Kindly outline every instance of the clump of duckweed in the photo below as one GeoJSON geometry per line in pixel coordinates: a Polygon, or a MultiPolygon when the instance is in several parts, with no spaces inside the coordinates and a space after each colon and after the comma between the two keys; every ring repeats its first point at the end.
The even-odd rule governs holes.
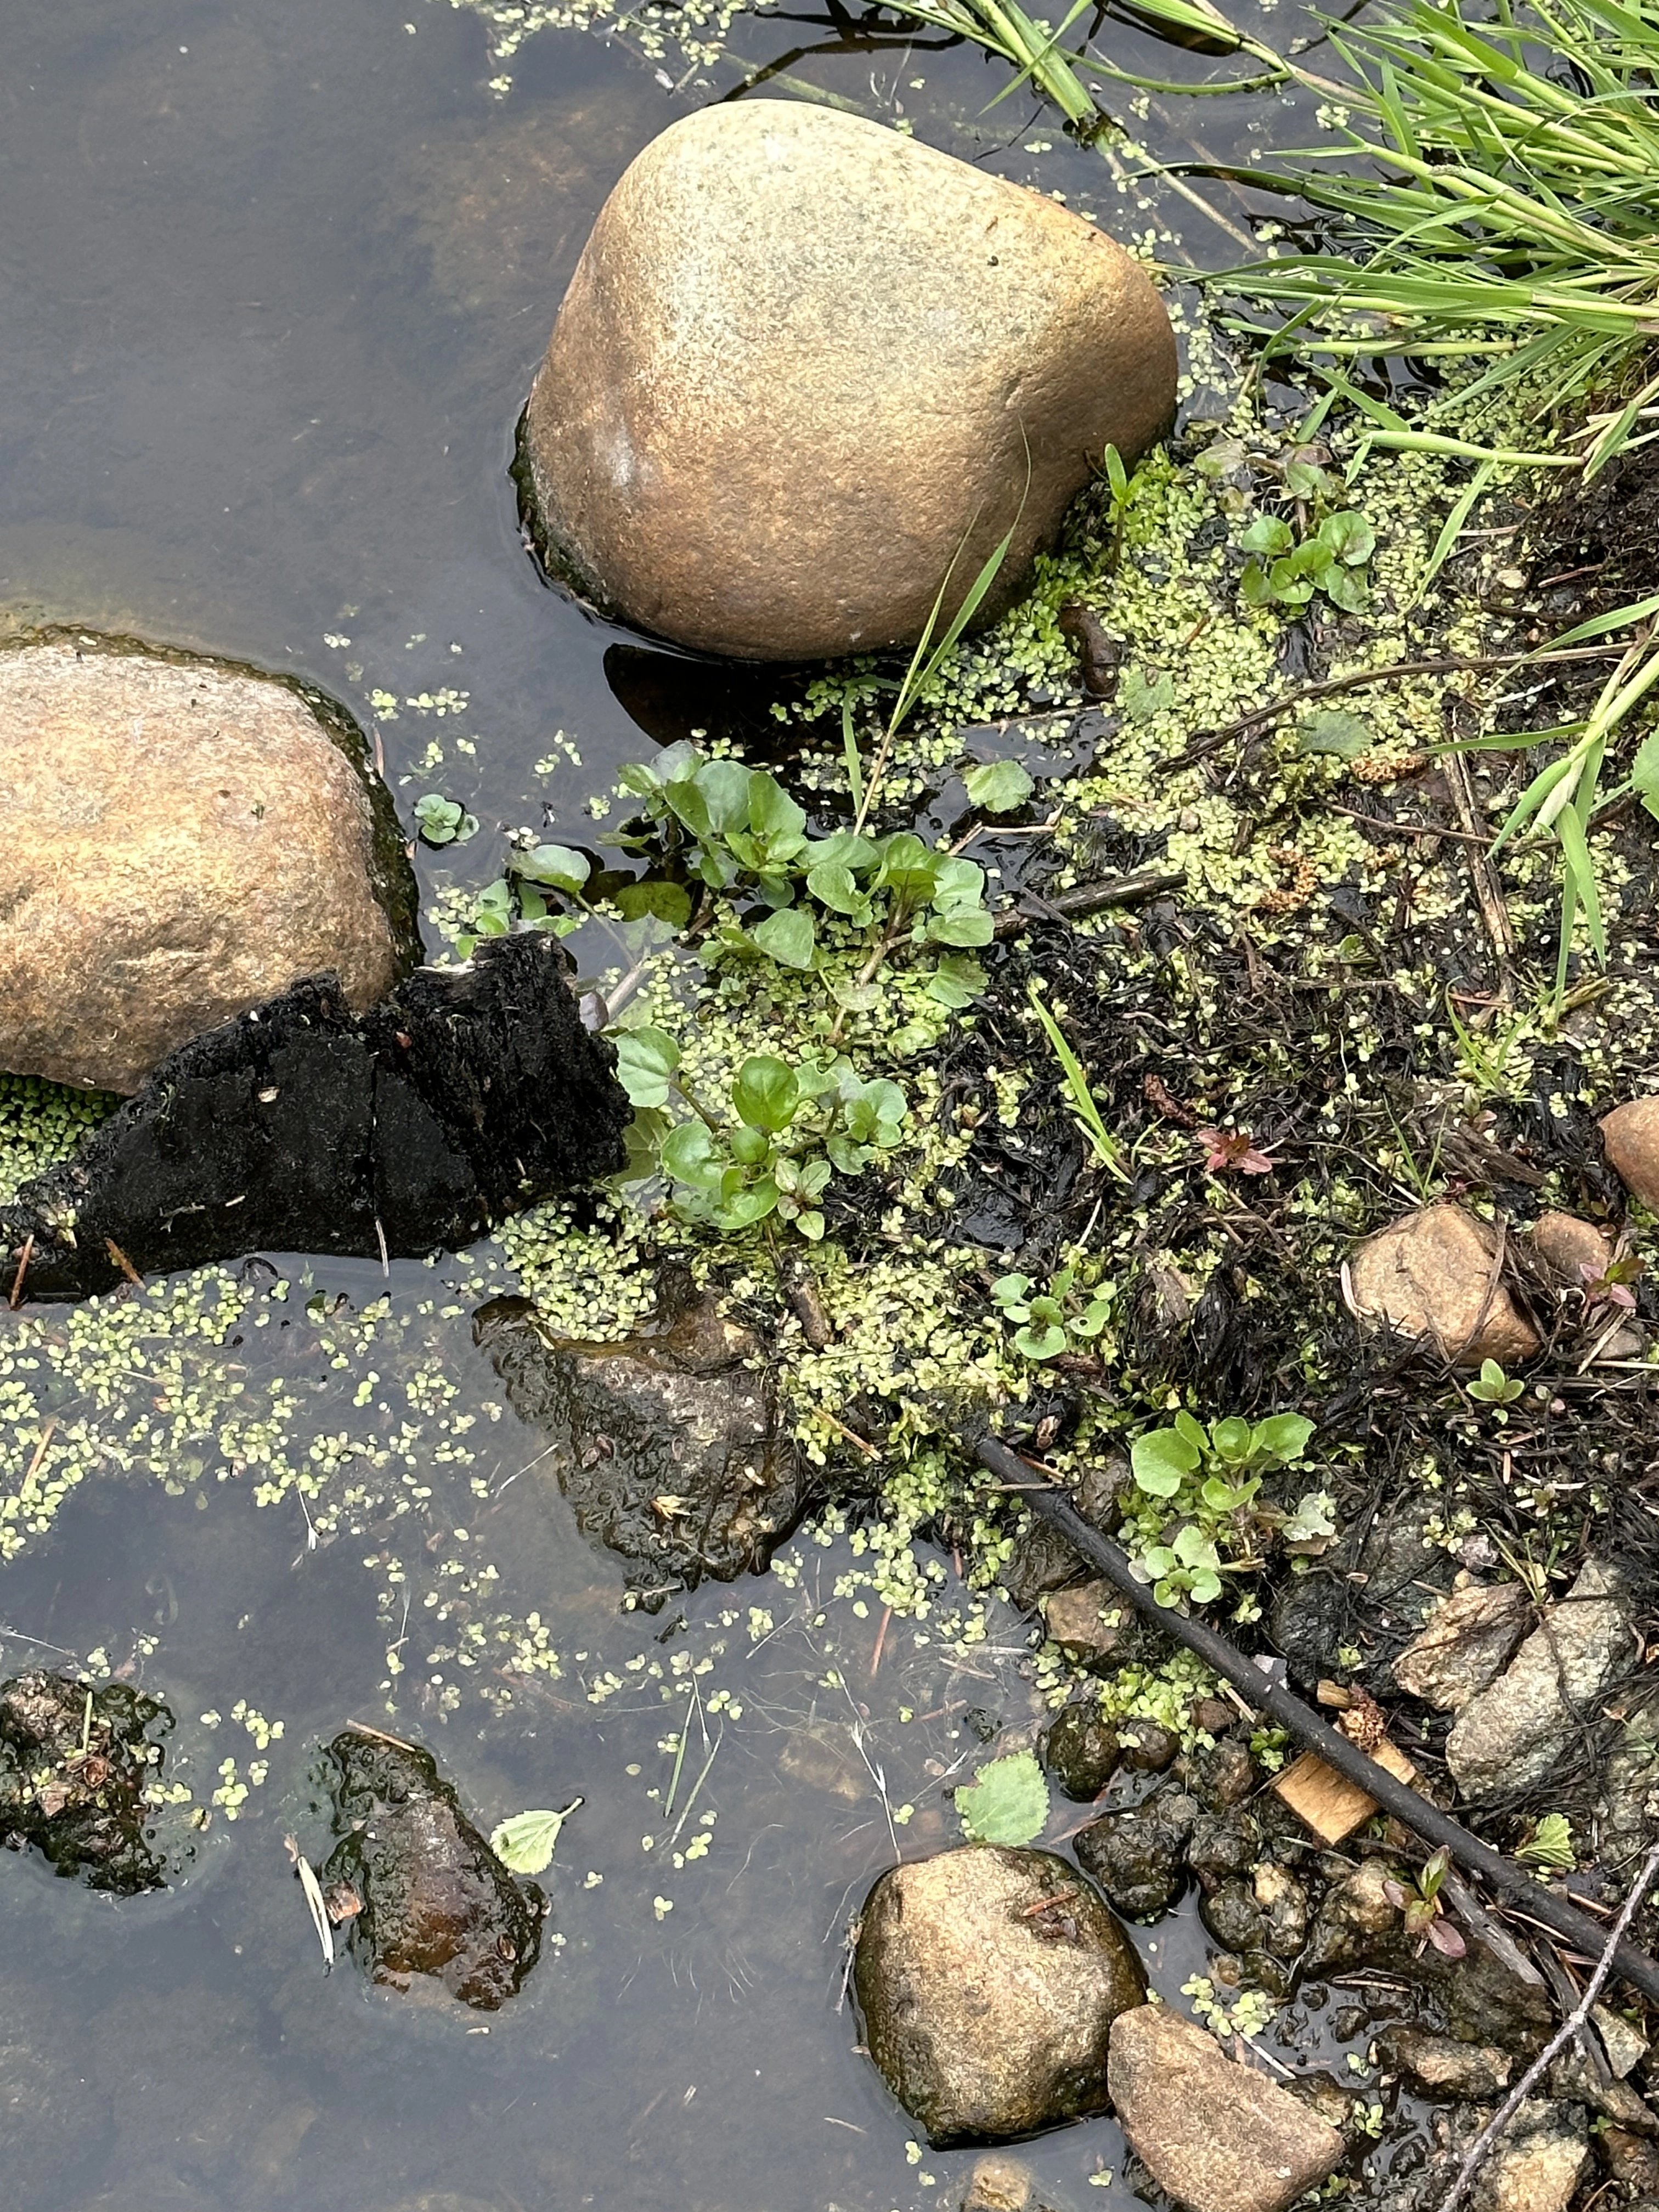
{"type": "Polygon", "coordinates": [[[41,1079],[0,1073],[0,1204],[14,1199],[21,1187],[71,1155],[120,1102],[112,1095],[50,1083],[41,1079]]]}

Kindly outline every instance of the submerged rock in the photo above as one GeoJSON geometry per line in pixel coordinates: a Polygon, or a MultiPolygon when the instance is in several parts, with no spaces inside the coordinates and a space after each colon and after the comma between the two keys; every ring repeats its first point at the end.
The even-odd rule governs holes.
{"type": "Polygon", "coordinates": [[[1186,1850],[1200,1811],[1195,1799],[1168,1786],[1137,1808],[1107,1814],[1080,1831],[1073,1845],[1081,1864],[1098,1883],[1116,1911],[1131,1919],[1153,1919],[1169,1909],[1186,1887],[1186,1850]]]}
{"type": "Polygon", "coordinates": [[[647,1596],[762,1570],[819,1495],[814,1475],[791,1437],[771,1373],[757,1365],[757,1342],[705,1303],[619,1343],[590,1343],[550,1334],[526,1300],[507,1297],[481,1309],[474,1327],[520,1418],[551,1439],[548,1462],[585,1535],[617,1553],[638,1570],[647,1596]]]}
{"type": "Polygon", "coordinates": [[[1589,1560],[1567,1594],[1522,1644],[1506,1672],[1463,1708],[1445,1743],[1446,1761],[1465,1797],[1476,1800],[1504,1795],[1532,1786],[1550,1771],[1577,1728],[1599,1717],[1594,1702],[1634,1662],[1628,1601],[1623,1578],[1613,1565],[1589,1560]]]}
{"type": "Polygon", "coordinates": [[[1601,1127],[1607,1160],[1632,1194],[1651,1211],[1659,1211],[1659,1094],[1628,1101],[1602,1118],[1601,1127]]]}
{"type": "Polygon", "coordinates": [[[123,1257],[141,1273],[194,1267],[255,1249],[410,1256],[469,1242],[510,1212],[619,1167],[629,1105],[613,1074],[614,1048],[583,1028],[551,939],[526,934],[488,943],[467,968],[419,970],[367,1016],[354,1016],[333,980],[313,981],[174,1051],[143,1091],[103,1123],[71,1158],[22,1188],[0,1212],[0,1270],[9,1277],[32,1237],[25,1285],[33,1296],[86,1295],[121,1280],[123,1257]]]}
{"type": "Polygon", "coordinates": [[[117,1682],[94,1689],[76,1680],[36,1669],[0,1686],[0,1843],[38,1848],[60,1875],[78,1878],[92,1889],[125,1896],[167,1887],[166,1858],[155,1846],[153,1810],[145,1793],[160,1779],[162,1736],[173,1727],[173,1717],[159,1701],[117,1682]]]}
{"type": "Polygon", "coordinates": [[[1066,1859],[1039,1850],[977,1844],[889,1870],[872,1887],[861,1914],[854,1954],[854,1981],[870,2053],[898,2100],[937,2146],[1030,2134],[1105,2109],[1107,2040],[1114,2020],[1145,2002],[1146,1982],[1132,1944],[1092,1887],[1066,1859]]]}
{"type": "Polygon", "coordinates": [[[1106,1788],[1119,1762],[1119,1741],[1116,1729],[1093,1702],[1084,1702],[1066,1707],[1048,1728],[1042,1745],[1044,1763],[1066,1795],[1076,1802],[1090,1802],[1106,1788]]]}
{"type": "Polygon", "coordinates": [[[1533,1616],[1526,1590],[1517,1583],[1488,1585],[1472,1583],[1451,1594],[1437,1607],[1425,1627],[1394,1662],[1393,1674],[1398,1686],[1440,1711],[1459,1711],[1492,1682],[1510,1660],[1533,1616]]]}
{"type": "Polygon", "coordinates": [[[1159,2187],[1191,2212],[1281,2212],[1305,2191],[1323,2181],[1342,2159],[1343,2136],[1268,2077],[1228,2058],[1211,2034],[1164,2005],[1147,2005],[1123,2014],[1111,2030],[1109,2069],[1110,2097],[1126,2137],[1159,2187]]]}
{"type": "Polygon", "coordinates": [[[1108,1582],[1099,1580],[1057,1589],[1048,1595],[1042,1610],[1048,1635],[1077,1663],[1103,1671],[1119,1662],[1117,1656],[1126,1643],[1125,1604],[1108,1582]]]}
{"type": "Polygon", "coordinates": [[[642,628],[698,650],[745,658],[797,660],[913,643],[953,562],[958,600],[1011,525],[1012,548],[982,609],[987,620],[1007,605],[1109,441],[1131,461],[1160,433],[1175,404],[1176,352],[1166,312],[1140,265],[1092,227],[1051,201],[874,124],[817,106],[761,100],[707,108],[670,126],[630,165],[602,210],[571,283],[529,400],[522,442],[532,507],[553,558],[605,606],[642,628]]]}
{"type": "Polygon", "coordinates": [[[1384,1323],[1398,1335],[1420,1340],[1426,1348],[1459,1366],[1478,1366],[1487,1358],[1505,1364],[1535,1356],[1541,1340],[1502,1279],[1503,1241],[1498,1229],[1455,1204],[1443,1202],[1421,1209],[1365,1239],[1353,1254],[1348,1269],[1354,1309],[1362,1319],[1384,1323]]]}
{"type": "Polygon", "coordinates": [[[385,996],[420,957],[415,886],[390,793],[371,770],[363,738],[340,708],[308,688],[229,663],[143,648],[131,641],[52,630],[0,649],[0,775],[9,862],[0,910],[0,1069],[131,1094],[172,1049],[313,974],[336,973],[349,1006],[361,1012],[385,996]]]}
{"type": "Polygon", "coordinates": [[[462,1810],[456,1793],[425,1752],[348,1729],[331,1743],[338,1820],[348,1830],[320,1873],[325,1893],[337,1892],[349,1908],[343,1918],[351,1946],[374,1981],[408,1993],[439,1989],[473,2008],[494,2010],[516,1992],[538,1957],[544,1899],[534,1883],[515,1881],[462,1810]]]}
{"type": "Polygon", "coordinates": [[[961,2202],[961,2212],[1050,2212],[1034,2176],[1024,2162],[1000,2153],[979,2158],[972,2169],[961,2202]]]}

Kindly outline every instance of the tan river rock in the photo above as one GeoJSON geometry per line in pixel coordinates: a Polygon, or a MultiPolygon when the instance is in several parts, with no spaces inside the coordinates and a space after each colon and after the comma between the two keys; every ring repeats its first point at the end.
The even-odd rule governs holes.
{"type": "Polygon", "coordinates": [[[1109,441],[1131,460],[1158,436],[1173,410],[1176,354],[1166,311],[1140,264],[1085,222],[1054,202],[874,124],[817,106],[761,99],[709,107],[671,126],[631,163],[602,210],[565,299],[529,401],[523,451],[549,556],[599,601],[641,628],[697,649],[753,659],[808,659],[908,643],[920,635],[954,559],[953,605],[1011,525],[1014,539],[984,612],[1007,605],[1109,441]]]}
{"type": "Polygon", "coordinates": [[[413,880],[398,839],[390,797],[347,752],[357,733],[296,685],[223,663],[139,649],[129,642],[58,631],[0,649],[0,817],[9,860],[0,896],[0,1070],[131,1093],[168,1050],[317,972],[336,970],[355,1009],[374,1005],[416,961],[413,880]]]}

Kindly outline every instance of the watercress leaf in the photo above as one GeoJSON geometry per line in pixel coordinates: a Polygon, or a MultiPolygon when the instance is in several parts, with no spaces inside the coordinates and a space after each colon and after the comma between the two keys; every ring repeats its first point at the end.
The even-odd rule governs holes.
{"type": "Polygon", "coordinates": [[[791,907],[774,911],[751,932],[756,945],[776,963],[796,969],[811,969],[816,948],[816,926],[810,914],[802,908],[791,907]]]}
{"type": "Polygon", "coordinates": [[[1203,1504],[1213,1512],[1224,1513],[1233,1510],[1237,1502],[1237,1497],[1233,1486],[1219,1476],[1212,1476],[1206,1479],[1201,1486],[1200,1494],[1203,1504]]]}
{"type": "Polygon", "coordinates": [[[1322,586],[1334,604],[1345,612],[1364,614],[1370,605],[1369,588],[1363,570],[1335,566],[1320,580],[1322,586]]]}
{"type": "Polygon", "coordinates": [[[1040,1362],[1054,1358],[1066,1348],[1067,1338],[1064,1327],[1051,1322],[1036,1326],[1035,1316],[1033,1324],[1019,1330],[1014,1337],[1015,1346],[1027,1359],[1040,1362]]]}
{"type": "Polygon", "coordinates": [[[1131,1468],[1137,1486],[1152,1497],[1170,1497],[1179,1491],[1185,1477],[1198,1464],[1198,1455],[1188,1442],[1171,1428],[1146,1433],[1135,1439],[1131,1449],[1131,1468]]]}
{"type": "Polygon", "coordinates": [[[1022,1273],[1012,1273],[996,1279],[992,1285],[991,1293],[994,1301],[1001,1305],[1023,1297],[1030,1286],[1031,1278],[1022,1273]]]}
{"type": "Polygon", "coordinates": [[[1214,1449],[1221,1458],[1231,1464],[1241,1463],[1249,1457],[1251,1449],[1252,1434],[1250,1423],[1237,1417],[1229,1417],[1214,1423],[1211,1431],[1211,1440],[1214,1449]]]}
{"type": "Polygon", "coordinates": [[[547,921],[548,910],[545,901],[538,890],[521,883],[518,886],[519,912],[522,921],[533,926],[541,926],[547,921]]]}
{"type": "Polygon", "coordinates": [[[1291,566],[1289,557],[1275,562],[1268,574],[1268,592],[1271,598],[1285,605],[1304,605],[1311,599],[1315,587],[1314,580],[1291,566]]]}
{"type": "Polygon", "coordinates": [[[663,1141],[660,1155],[663,1170],[678,1179],[701,1188],[718,1188],[725,1163],[715,1157],[710,1132],[700,1120],[694,1119],[678,1124],[663,1141]]]}
{"type": "Polygon", "coordinates": [[[799,1233],[811,1241],[820,1241],[825,1234],[826,1227],[825,1218],[822,1212],[816,1209],[810,1209],[798,1215],[794,1225],[799,1233]]]}
{"type": "Polygon", "coordinates": [[[623,1032],[615,1040],[617,1058],[617,1076],[635,1108],[658,1109],[667,1103],[671,1078],[679,1065],[679,1049],[673,1039],[659,1029],[647,1027],[623,1032]]]}
{"type": "Polygon", "coordinates": [[[1194,1455],[1189,1465],[1196,1466],[1199,1455],[1210,1448],[1210,1434],[1202,1423],[1184,1408],[1176,1414],[1172,1425],[1175,1431],[1187,1442],[1194,1455]]]}
{"type": "Polygon", "coordinates": [[[531,1810],[509,1818],[493,1829],[489,1841],[491,1850],[510,1873],[532,1876],[543,1873],[551,1863],[559,1834],[564,1822],[584,1802],[579,1797],[560,1811],[531,1810]]]}
{"type": "Polygon", "coordinates": [[[771,1150],[770,1139],[763,1130],[745,1124],[732,1131],[728,1139],[732,1158],[741,1166],[757,1166],[767,1158],[771,1150]]]}
{"type": "Polygon", "coordinates": [[[859,1174],[869,1162],[871,1155],[868,1150],[842,1133],[831,1131],[824,1139],[825,1150],[837,1171],[849,1176],[859,1174]]]}
{"type": "Polygon", "coordinates": [[[1214,1569],[1218,1563],[1215,1546],[1208,1535],[1194,1523],[1190,1523],[1176,1532],[1172,1547],[1182,1564],[1188,1567],[1214,1569]]]}
{"type": "Polygon", "coordinates": [[[1297,729],[1300,750],[1351,760],[1367,750],[1376,742],[1371,726],[1362,716],[1349,710],[1332,708],[1316,711],[1304,718],[1297,729]]]}
{"type": "Polygon", "coordinates": [[[808,866],[838,863],[858,873],[866,873],[878,865],[882,854],[876,841],[849,830],[834,831],[828,838],[809,843],[804,852],[808,866]]]}
{"type": "Polygon", "coordinates": [[[592,865],[585,855],[562,845],[544,844],[511,856],[508,866],[514,876],[568,894],[579,892],[588,880],[592,865]]]}
{"type": "Polygon", "coordinates": [[[891,889],[902,903],[913,906],[931,897],[939,864],[939,857],[918,837],[909,832],[897,832],[880,841],[882,849],[878,885],[891,889]]]}
{"type": "Polygon", "coordinates": [[[1222,1594],[1222,1584],[1218,1575],[1212,1568],[1198,1568],[1192,1571],[1188,1594],[1194,1605],[1212,1602],[1222,1594]]]}
{"type": "Polygon", "coordinates": [[[795,1072],[781,1060],[768,1055],[752,1055],[744,1061],[732,1086],[731,1101],[743,1122],[775,1135],[787,1128],[795,1114],[800,1090],[795,1072]]]}
{"type": "Polygon", "coordinates": [[[927,987],[927,996],[954,1012],[964,1009],[982,992],[988,981],[985,969],[975,961],[963,954],[952,953],[941,959],[927,987]]]}
{"type": "Polygon", "coordinates": [[[1286,1463],[1300,1459],[1315,1431],[1314,1422],[1296,1413],[1271,1416],[1255,1425],[1252,1439],[1252,1456],[1258,1458],[1267,1457],[1286,1463]]]}
{"type": "Polygon", "coordinates": [[[618,776],[618,783],[622,790],[632,795],[647,798],[660,797],[664,780],[653,765],[641,763],[629,763],[623,767],[618,776]]]}
{"type": "Polygon", "coordinates": [[[753,772],[732,759],[704,760],[696,769],[690,781],[702,800],[708,826],[718,835],[740,827],[749,819],[750,783],[753,772]]]}
{"type": "Polygon", "coordinates": [[[886,1079],[875,1079],[863,1086],[860,1103],[868,1109],[873,1117],[872,1134],[876,1141],[885,1148],[896,1142],[898,1132],[909,1110],[904,1093],[899,1085],[886,1079]]]}
{"type": "Polygon", "coordinates": [[[663,749],[649,764],[638,764],[631,773],[642,774],[659,787],[691,780],[704,762],[705,757],[694,740],[686,738],[677,741],[663,749]]]}
{"type": "Polygon", "coordinates": [[[992,915],[985,909],[962,908],[932,915],[927,922],[926,937],[931,941],[955,947],[977,947],[991,943],[995,931],[992,915]]]}
{"type": "Polygon", "coordinates": [[[1291,550],[1294,543],[1293,533],[1289,524],[1281,518],[1261,514],[1251,521],[1240,539],[1241,549],[1249,554],[1279,556],[1291,550]]]}
{"type": "Polygon", "coordinates": [[[643,878],[620,886],[607,896],[624,921],[638,921],[649,917],[658,919],[677,930],[684,928],[690,921],[692,904],[690,893],[680,884],[659,879],[643,878]]]}
{"type": "Polygon", "coordinates": [[[748,779],[747,817],[750,830],[775,852],[790,844],[794,854],[805,848],[805,813],[775,777],[763,770],[750,770],[748,779]]]}
{"type": "Polygon", "coordinates": [[[1132,720],[1146,720],[1175,708],[1178,695],[1174,678],[1167,672],[1151,677],[1139,666],[1131,666],[1124,674],[1120,684],[1117,703],[1123,713],[1132,720]]]}
{"type": "Polygon", "coordinates": [[[981,811],[993,814],[1009,813],[1024,804],[1036,787],[1034,780],[1023,764],[1006,759],[977,765],[967,770],[963,779],[970,804],[981,811]]]}
{"type": "Polygon", "coordinates": [[[1110,1305],[1107,1300],[1096,1299],[1088,1305],[1081,1315],[1073,1318],[1068,1324],[1071,1333],[1079,1338],[1088,1339],[1098,1335],[1105,1328],[1110,1317],[1110,1305]]]}
{"type": "Polygon", "coordinates": [[[777,1209],[779,1194],[775,1183],[769,1177],[755,1183],[723,1194],[714,1217],[721,1227],[734,1231],[752,1225],[777,1209]]]}
{"type": "Polygon", "coordinates": [[[1302,459],[1292,459],[1285,464],[1284,479],[1286,492],[1299,501],[1309,501],[1330,495],[1335,489],[1335,481],[1328,471],[1317,465],[1302,459]]]}
{"type": "Polygon", "coordinates": [[[942,912],[977,905],[982,899],[985,884],[984,870],[976,863],[949,855],[936,861],[930,902],[942,912]]]}
{"type": "Polygon", "coordinates": [[[808,890],[822,904],[836,912],[863,921],[869,915],[868,903],[849,866],[841,860],[820,861],[808,870],[806,878],[808,890]]]}
{"type": "Polygon", "coordinates": [[[1345,510],[1327,515],[1319,527],[1318,538],[1340,562],[1347,566],[1358,566],[1370,559],[1376,545],[1375,531],[1366,518],[1358,511],[1345,510]]]}
{"type": "Polygon", "coordinates": [[[1271,604],[1274,596],[1267,569],[1261,562],[1252,559],[1246,565],[1240,580],[1240,592],[1244,603],[1250,606],[1263,606],[1271,604]]]}
{"type": "Polygon", "coordinates": [[[988,1762],[976,1769],[973,1783],[956,1789],[956,1805],[969,1840],[1018,1848],[1030,1843],[1046,1827],[1049,1812],[1048,1786],[1035,1753],[1028,1749],[988,1762]]]}

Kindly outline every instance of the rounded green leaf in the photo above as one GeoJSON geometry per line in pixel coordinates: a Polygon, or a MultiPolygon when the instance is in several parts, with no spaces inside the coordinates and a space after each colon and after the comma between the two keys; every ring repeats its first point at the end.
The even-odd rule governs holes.
{"type": "Polygon", "coordinates": [[[1034,779],[1024,767],[1018,762],[1005,759],[977,765],[967,770],[963,779],[970,805],[987,813],[1000,814],[1012,811],[1024,805],[1036,788],[1034,779]]]}
{"type": "Polygon", "coordinates": [[[776,910],[754,928],[752,934],[754,944],[778,963],[800,969],[811,969],[816,947],[816,927],[811,915],[803,908],[792,907],[776,910]]]}
{"type": "Polygon", "coordinates": [[[1131,1449],[1131,1467],[1137,1486],[1151,1496],[1164,1498],[1176,1494],[1185,1478],[1198,1464],[1199,1454],[1188,1441],[1171,1428],[1149,1432],[1135,1439],[1131,1449]]]}
{"type": "Polygon", "coordinates": [[[744,1061],[732,1090],[732,1105],[742,1121],[755,1128],[775,1134],[788,1127],[799,1102],[799,1087],[794,1071],[780,1060],[766,1055],[755,1055],[744,1061]]]}
{"type": "Polygon", "coordinates": [[[511,855],[508,865],[513,875],[569,895],[581,891],[592,872],[590,861],[582,854],[561,845],[545,844],[511,855]]]}
{"type": "Polygon", "coordinates": [[[1035,1753],[1027,1749],[987,1763],[976,1770],[973,1783],[956,1790],[956,1805],[969,1840],[1018,1848],[1031,1842],[1046,1827],[1049,1812],[1048,1787],[1035,1753]]]}

